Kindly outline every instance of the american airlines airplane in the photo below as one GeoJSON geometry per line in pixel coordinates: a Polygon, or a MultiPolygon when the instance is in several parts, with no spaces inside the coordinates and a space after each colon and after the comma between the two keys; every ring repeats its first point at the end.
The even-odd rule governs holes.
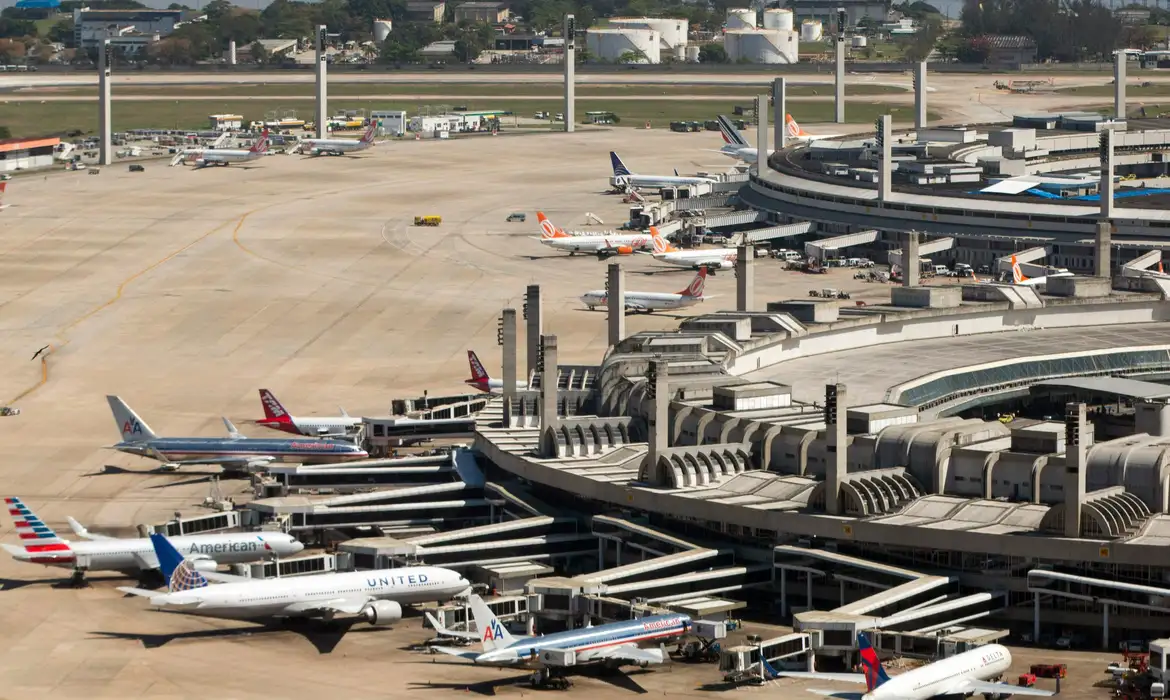
{"type": "Polygon", "coordinates": [[[481,651],[471,651],[455,648],[433,647],[436,651],[468,660],[478,665],[508,667],[548,668],[541,659],[545,651],[572,652],[576,664],[605,663],[617,665],[627,664],[643,666],[664,663],[667,657],[662,644],[687,634],[692,622],[687,614],[660,615],[555,633],[536,637],[514,637],[501,623],[479,596],[472,594],[468,598],[478,634],[447,630],[428,614],[430,622],[440,634],[481,642],[481,651]],[[658,648],[644,649],[638,645],[647,642],[660,644],[658,648]]]}
{"type": "Polygon", "coordinates": [[[288,462],[306,464],[337,463],[364,459],[369,456],[366,451],[350,442],[332,439],[262,438],[250,439],[240,434],[228,419],[222,419],[230,435],[225,438],[195,437],[159,437],[119,396],[106,396],[111,408],[123,440],[109,448],[122,452],[155,459],[161,462],[163,470],[174,470],[181,466],[196,465],[219,465],[228,471],[249,471],[262,468],[274,462],[288,462]]]}
{"type": "Polygon", "coordinates": [[[368,149],[374,145],[374,133],[377,127],[377,121],[372,119],[364,135],[358,139],[339,139],[335,138],[323,139],[305,139],[300,142],[297,147],[301,153],[307,153],[312,156],[329,155],[339,156],[368,149]]]}
{"type": "Polygon", "coordinates": [[[281,431],[299,435],[312,436],[344,436],[352,429],[362,424],[362,419],[349,416],[344,408],[339,408],[341,415],[336,417],[298,417],[289,413],[268,389],[259,389],[260,398],[265,414],[265,419],[255,421],[255,424],[281,431]]]}
{"type": "MultiPolygon", "coordinates": [[[[463,382],[485,393],[494,394],[503,393],[503,380],[490,378],[486,370],[474,351],[468,350],[468,358],[471,374],[471,378],[463,382]]],[[[516,385],[518,389],[528,389],[528,382],[517,380],[516,385]]]]}
{"type": "MultiPolygon", "coordinates": [[[[72,569],[76,580],[80,581],[86,571],[110,571],[135,574],[159,568],[159,563],[149,538],[115,538],[91,533],[74,519],[69,518],[70,527],[83,541],[63,540],[18,497],[5,497],[8,514],[13,518],[22,546],[0,544],[16,561],[72,569]]],[[[194,569],[214,571],[219,563],[241,563],[288,556],[302,551],[303,545],[290,535],[278,532],[233,532],[174,537],[174,545],[191,559],[194,569]]]]}
{"type": "Polygon", "coordinates": [[[572,256],[579,252],[593,254],[602,259],[620,255],[631,255],[637,250],[651,244],[651,238],[644,234],[621,234],[600,236],[586,235],[570,235],[554,225],[543,213],[538,211],[537,215],[541,230],[540,242],[557,250],[568,251],[572,256]]]}
{"type": "Polygon", "coordinates": [[[430,566],[320,574],[270,579],[252,579],[199,570],[179,553],[163,535],[153,534],[151,540],[168,586],[166,593],[121,586],[119,591],[149,599],[152,606],[165,611],[213,618],[238,619],[313,617],[331,621],[338,615],[354,616],[376,626],[393,624],[401,619],[403,604],[426,602],[446,602],[470,590],[470,583],[455,571],[430,566]]]}
{"type": "Polygon", "coordinates": [[[854,683],[866,685],[866,693],[809,689],[812,693],[841,700],[927,700],[944,697],[960,697],[981,694],[991,697],[1005,697],[1011,695],[1052,696],[1054,692],[1036,688],[988,681],[1002,676],[1011,667],[1012,659],[1009,649],[997,644],[989,644],[902,673],[892,678],[885,672],[875,651],[864,633],[858,633],[858,639],[863,673],[778,672],[778,676],[854,683]]]}
{"type": "Polygon", "coordinates": [[[644,188],[659,189],[717,182],[714,178],[695,176],[681,176],[676,173],[672,176],[635,174],[628,169],[615,152],[610,152],[611,163],[613,171],[611,182],[614,187],[619,189],[632,188],[644,188]]]}
{"type": "MultiPolygon", "coordinates": [[[[659,310],[686,308],[702,302],[709,297],[704,297],[703,293],[707,271],[707,267],[700,267],[698,272],[687,288],[677,293],[640,292],[636,291],[626,292],[624,302],[625,310],[650,313],[659,310]]],[[[608,298],[607,292],[603,290],[594,290],[584,294],[580,299],[591,311],[607,304],[608,298]]]]}
{"type": "Polygon", "coordinates": [[[656,227],[651,227],[651,233],[653,237],[654,248],[653,257],[657,260],[673,265],[712,272],[722,269],[732,269],[737,261],[738,251],[734,248],[701,249],[691,250],[681,250],[672,245],[659,234],[656,227]]]}
{"type": "Polygon", "coordinates": [[[227,166],[234,163],[248,162],[263,157],[268,151],[269,143],[266,129],[252,147],[246,150],[242,149],[207,149],[198,154],[195,163],[197,169],[213,165],[227,166]]]}

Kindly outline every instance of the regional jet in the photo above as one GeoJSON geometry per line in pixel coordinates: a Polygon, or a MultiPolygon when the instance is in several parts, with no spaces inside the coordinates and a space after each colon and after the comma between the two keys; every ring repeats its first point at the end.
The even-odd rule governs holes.
{"type": "Polygon", "coordinates": [[[554,225],[543,213],[538,211],[537,214],[541,229],[540,242],[557,250],[568,251],[572,256],[579,252],[594,254],[600,259],[623,255],[631,255],[637,250],[650,244],[651,238],[643,234],[587,235],[570,235],[554,225]]]}
{"type": "MultiPolygon", "coordinates": [[[[645,292],[633,291],[624,293],[624,308],[629,311],[651,313],[658,310],[664,310],[686,308],[702,302],[707,298],[703,294],[707,272],[707,267],[701,267],[687,288],[677,293],[645,292]]],[[[584,294],[580,299],[591,311],[608,303],[608,293],[604,290],[594,290],[584,294]]]]}
{"type": "Polygon", "coordinates": [[[345,409],[339,407],[340,416],[332,417],[298,417],[289,413],[268,389],[259,389],[260,397],[265,415],[265,419],[255,421],[255,424],[281,431],[298,435],[326,437],[331,436],[343,436],[362,424],[362,419],[349,416],[345,409]]]}
{"type": "Polygon", "coordinates": [[[636,174],[629,170],[615,152],[610,152],[613,175],[611,182],[613,186],[619,190],[643,188],[661,189],[717,182],[714,178],[698,176],[680,176],[676,171],[674,176],[636,174]]]}
{"type": "Polygon", "coordinates": [[[269,146],[268,132],[266,129],[250,149],[208,149],[196,154],[195,166],[201,168],[213,165],[227,166],[233,163],[248,162],[259,158],[267,154],[269,146]]]}
{"type": "Polygon", "coordinates": [[[320,618],[330,622],[337,616],[355,617],[375,626],[389,625],[401,620],[403,604],[429,602],[446,602],[469,591],[470,583],[455,571],[431,566],[411,566],[389,569],[316,574],[284,578],[254,579],[200,570],[162,535],[155,534],[150,537],[168,586],[165,592],[126,587],[118,588],[124,593],[148,598],[151,605],[164,611],[205,617],[243,620],[269,618],[320,618]]]}
{"type": "MultiPolygon", "coordinates": [[[[63,540],[18,497],[6,497],[4,501],[23,546],[0,544],[2,548],[18,561],[74,570],[74,580],[80,583],[86,571],[109,571],[136,574],[159,568],[159,563],[149,538],[117,538],[91,533],[73,518],[68,519],[71,528],[80,541],[63,540]]],[[[197,571],[213,571],[220,563],[241,563],[289,556],[302,551],[303,545],[290,535],[279,532],[231,532],[174,537],[174,546],[187,556],[197,571]]]]}
{"type": "Polygon", "coordinates": [[[692,250],[681,250],[672,245],[659,234],[656,227],[651,227],[651,233],[653,237],[654,248],[653,257],[661,262],[682,267],[706,270],[714,274],[717,270],[733,268],[737,260],[738,252],[735,248],[700,249],[692,250]]]}
{"type": "Polygon", "coordinates": [[[302,153],[306,153],[313,156],[328,155],[334,155],[339,156],[368,149],[374,145],[374,133],[377,127],[377,120],[371,120],[366,132],[358,139],[339,139],[335,138],[323,139],[303,139],[296,148],[302,153]]]}
{"type": "Polygon", "coordinates": [[[241,435],[227,418],[222,419],[230,434],[224,438],[198,437],[159,437],[119,396],[107,396],[123,441],[109,447],[121,452],[153,458],[161,462],[164,470],[174,470],[181,466],[198,465],[221,465],[226,471],[245,472],[260,469],[274,462],[313,464],[345,462],[368,458],[367,451],[350,442],[333,439],[263,438],[251,439],[241,435]]]}
{"type": "MultiPolygon", "coordinates": [[[[490,378],[486,370],[474,351],[468,350],[468,358],[471,374],[471,378],[463,382],[485,393],[494,394],[503,393],[503,380],[490,378]]],[[[517,380],[516,385],[517,389],[528,389],[527,382],[517,380]]]]}

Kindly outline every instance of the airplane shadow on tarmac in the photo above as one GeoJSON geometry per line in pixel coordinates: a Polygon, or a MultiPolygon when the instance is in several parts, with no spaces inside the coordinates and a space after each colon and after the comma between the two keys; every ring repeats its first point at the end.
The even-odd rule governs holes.
{"type": "MultiPolygon", "coordinates": [[[[531,674],[522,675],[471,683],[446,682],[442,683],[424,682],[415,682],[411,684],[411,690],[463,690],[483,695],[494,696],[498,688],[515,687],[526,690],[552,690],[552,687],[533,687],[530,682],[531,674]]],[[[619,688],[638,694],[649,694],[636,680],[634,676],[656,672],[649,669],[634,669],[628,672],[618,669],[612,669],[601,666],[586,666],[571,672],[570,677],[586,677],[602,681],[619,688]]],[[[462,665],[457,663],[442,663],[439,665],[462,665]]]]}
{"type": "Polygon", "coordinates": [[[140,641],[145,649],[158,648],[175,641],[210,639],[226,639],[261,635],[284,634],[297,634],[303,637],[313,645],[320,654],[331,654],[343,638],[348,633],[359,634],[379,631],[372,627],[352,630],[352,623],[344,622],[322,623],[318,621],[308,621],[300,620],[287,623],[222,629],[210,629],[170,634],[144,634],[95,631],[91,632],[95,639],[111,639],[140,641]]]}

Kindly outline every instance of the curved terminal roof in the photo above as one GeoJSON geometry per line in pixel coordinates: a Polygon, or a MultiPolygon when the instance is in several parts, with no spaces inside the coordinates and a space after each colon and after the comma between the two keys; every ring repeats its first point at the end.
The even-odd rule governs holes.
{"type": "Polygon", "coordinates": [[[1119,377],[1075,377],[1064,379],[1039,382],[1032,386],[1038,389],[1070,390],[1080,394],[1100,396],[1107,395],[1131,399],[1159,399],[1170,398],[1170,386],[1161,384],[1119,377]]]}

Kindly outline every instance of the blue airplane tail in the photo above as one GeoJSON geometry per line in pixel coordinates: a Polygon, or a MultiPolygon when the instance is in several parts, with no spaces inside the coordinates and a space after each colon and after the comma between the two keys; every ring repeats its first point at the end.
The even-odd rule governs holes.
{"type": "Polygon", "coordinates": [[[770,664],[766,658],[761,658],[766,680],[773,680],[779,677],[779,672],[770,664]]]}
{"type": "Polygon", "coordinates": [[[186,559],[174,547],[165,536],[156,533],[150,536],[151,541],[161,570],[168,585],[168,590],[172,592],[183,591],[208,586],[208,580],[194,568],[192,562],[186,559]]]}
{"type": "Polygon", "coordinates": [[[611,151],[610,155],[613,172],[615,176],[631,175],[631,171],[627,168],[616,153],[611,151]]]}
{"type": "Polygon", "coordinates": [[[872,692],[875,688],[879,687],[890,679],[882,666],[876,651],[870,643],[864,632],[858,632],[858,644],[868,692],[872,692]]]}

